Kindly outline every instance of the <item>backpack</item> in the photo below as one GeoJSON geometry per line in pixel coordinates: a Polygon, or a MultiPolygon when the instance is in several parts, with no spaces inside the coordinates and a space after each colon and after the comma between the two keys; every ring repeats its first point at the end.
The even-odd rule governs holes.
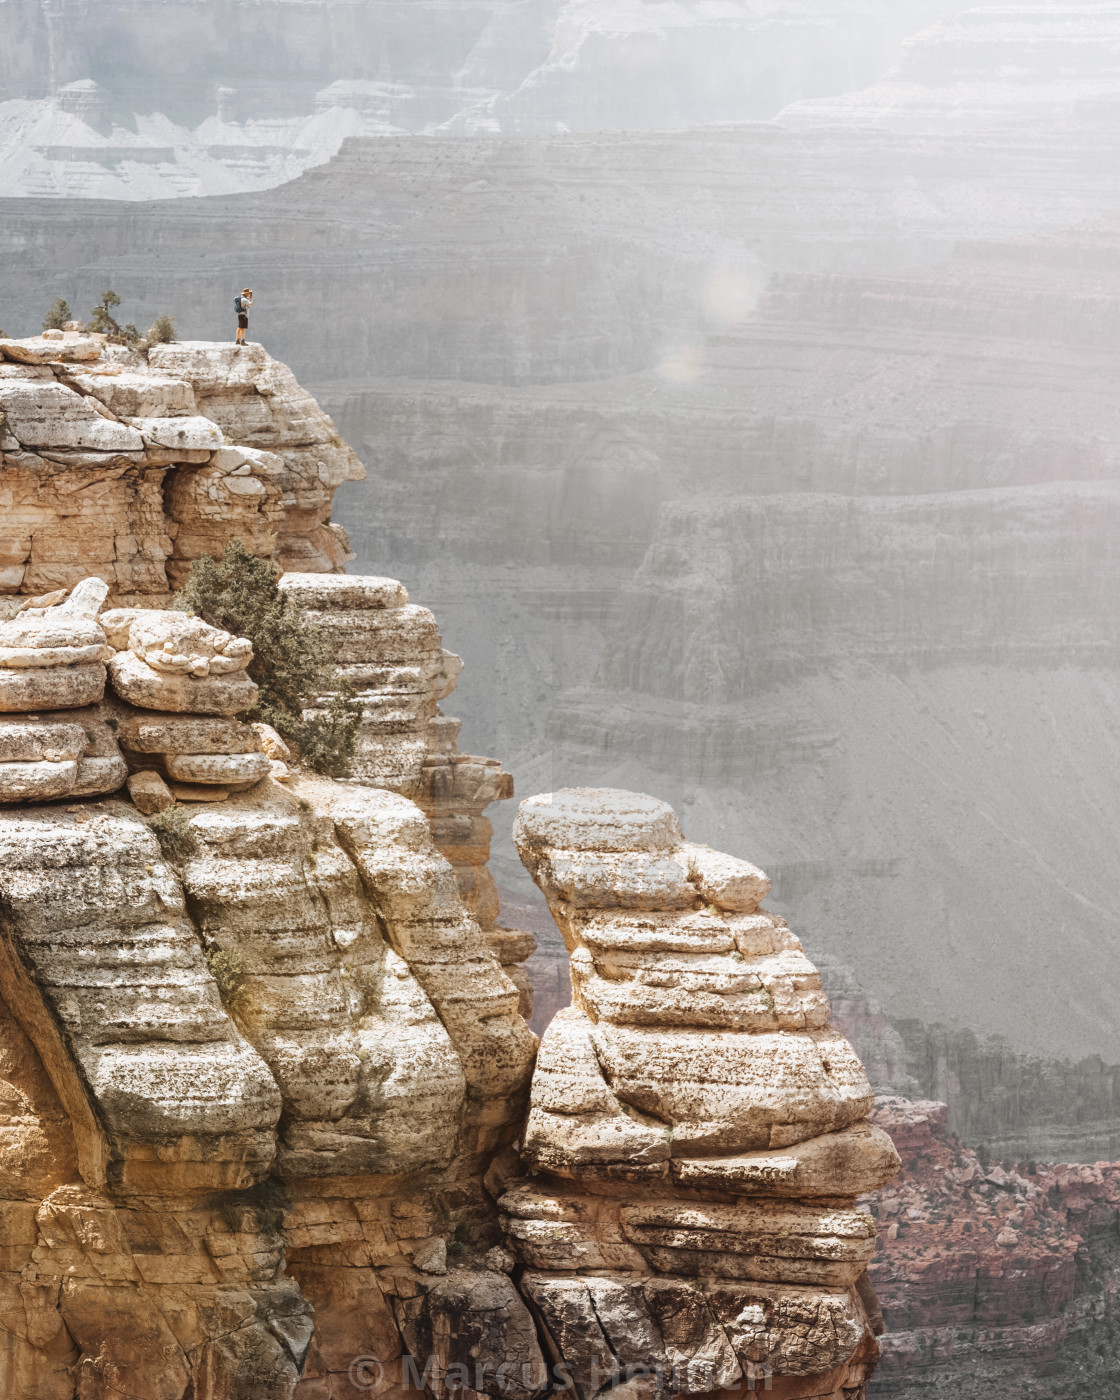
{"type": "Polygon", "coordinates": [[[241,294],[237,294],[234,299],[235,311],[236,313],[241,314],[244,310],[243,303],[243,299],[241,294]]]}

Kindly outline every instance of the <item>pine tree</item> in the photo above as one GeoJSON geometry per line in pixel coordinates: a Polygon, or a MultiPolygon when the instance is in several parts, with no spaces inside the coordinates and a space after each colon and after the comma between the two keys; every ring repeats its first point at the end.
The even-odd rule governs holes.
{"type": "Polygon", "coordinates": [[[59,297],[54,301],[42,323],[43,330],[54,329],[62,330],[67,323],[73,319],[70,307],[65,298],[59,297]]]}
{"type": "Polygon", "coordinates": [[[95,333],[116,336],[122,336],[122,328],[112,315],[112,311],[121,304],[121,298],[113,290],[107,290],[102,293],[101,302],[91,310],[88,329],[95,333]]]}

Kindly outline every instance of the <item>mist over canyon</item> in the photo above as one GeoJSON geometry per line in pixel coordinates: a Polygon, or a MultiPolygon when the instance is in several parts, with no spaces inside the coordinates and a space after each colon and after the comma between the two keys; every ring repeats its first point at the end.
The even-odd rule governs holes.
{"type": "MultiPolygon", "coordinates": [[[[308,603],[364,695],[353,780],[313,778],[239,721],[170,716],[154,758],[138,756],[129,698],[108,696],[70,765],[137,767],[95,852],[85,806],[18,797],[1,810],[0,995],[0,1384],[21,1400],[179,1399],[321,1400],[351,1392],[353,1357],[463,1346],[505,1360],[552,1341],[579,1366],[623,1344],[670,1357],[697,1308],[692,1349],[773,1347],[786,1400],[1120,1396],[1120,873],[1120,0],[958,7],[925,0],[0,0],[0,620],[45,590],[110,586],[109,672],[150,665],[124,611],[165,608],[199,556],[240,537],[308,603]],[[111,1094],[82,1109],[101,1024],[81,998],[134,997],[112,964],[138,915],[125,894],[95,901],[98,970],[38,948],[39,905],[16,908],[25,828],[85,854],[42,880],[42,917],[69,917],[63,884],[154,869],[144,802],[167,792],[201,844],[180,873],[186,913],[173,931],[190,977],[110,1018],[121,1059],[159,1054],[242,1055],[270,1094],[246,1168],[238,1140],[137,1127],[111,1094]],[[774,1128],[747,1142],[724,1100],[755,1114],[773,1065],[819,1034],[847,1037],[864,1066],[843,1127],[829,1086],[805,1147],[789,1129],[814,1071],[783,1079],[774,1128]],[[149,347],[37,334],[56,297],[83,321],[108,287],[137,328],[171,313],[179,343],[149,347]],[[797,1170],[820,1262],[788,1264],[787,1201],[733,1220],[729,1203],[752,1172],[797,1170]],[[181,1289],[214,1289],[218,1265],[250,1280],[234,1331],[215,1307],[182,1324],[181,1289]],[[182,807],[183,775],[265,771],[271,776],[213,806],[182,807]],[[332,891],[326,951],[294,952],[288,924],[315,931],[321,888],[332,891]],[[248,955],[249,1003],[218,981],[225,944],[248,955]],[[198,989],[220,1034],[212,1046],[172,1004],[198,989]],[[710,1041],[717,1129],[691,1122],[710,1041]],[[36,1006],[66,980],[62,1056],[36,1006]],[[253,286],[248,351],[233,349],[232,296],[253,286]],[[827,1302],[833,1338],[816,1356],[795,1354],[827,1302]],[[742,1268],[761,1309],[720,1313],[742,1268]],[[89,1171],[99,1133],[108,1143],[104,1181],[89,1171]],[[669,1273],[637,1286],[650,1249],[669,1273]],[[779,1037],[735,1080],[763,1034],[779,1037]]],[[[56,780],[58,716],[16,717],[35,728],[38,783],[56,780]]],[[[137,988],[164,975],[140,950],[137,988]]]]}
{"type": "MultiPolygon", "coordinates": [[[[115,126],[154,106],[183,130],[199,130],[225,87],[216,147],[255,123],[287,123],[273,163],[219,184],[140,182],[113,156],[110,181],[8,186],[0,206],[4,329],[27,334],[58,294],[81,313],[111,284],[138,325],[170,309],[183,336],[230,336],[228,298],[245,281],[259,290],[252,332],[296,368],[362,456],[369,480],[342,488],[337,509],[365,571],[397,575],[439,609],[449,644],[470,659],[458,706],[473,746],[501,755],[522,791],[605,780],[662,795],[685,813],[692,836],[766,864],[782,911],[812,920],[820,947],[851,973],[899,1038],[892,1077],[948,1101],[970,1139],[1074,1159],[1120,1153],[1115,959],[1116,551],[1118,253],[1120,6],[922,7],[611,6],[522,4],[416,8],[327,5],[311,30],[299,5],[228,5],[188,32],[188,7],[160,6],[160,36],[181,25],[184,43],[155,45],[139,10],[7,3],[13,22],[0,110],[47,104],[112,146],[115,126]],[[300,122],[328,132],[313,158],[286,164],[300,122]],[[710,67],[718,47],[735,82],[710,67]]],[[[527,893],[499,814],[495,865],[505,884],[527,893]]]]}
{"type": "Polygon", "coordinates": [[[109,4],[78,0],[4,0],[4,47],[0,57],[0,195],[147,199],[270,188],[333,156],[346,136],[432,132],[523,135],[602,129],[663,129],[771,117],[789,102],[863,86],[890,68],[905,35],[952,8],[943,0],[646,0],[318,0],[224,0],[202,7],[190,0],[129,0],[109,4]]]}

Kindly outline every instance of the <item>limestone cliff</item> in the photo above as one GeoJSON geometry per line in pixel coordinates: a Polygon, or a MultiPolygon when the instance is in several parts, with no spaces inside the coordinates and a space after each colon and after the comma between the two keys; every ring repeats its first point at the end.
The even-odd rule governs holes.
{"type": "Polygon", "coordinates": [[[538,1400],[566,1368],[586,1400],[638,1362],[669,1392],[702,1393],[764,1374],[785,1397],[859,1395],[876,1357],[873,1296],[862,1281],[875,1231],[853,1200],[892,1177],[898,1161],[886,1137],[864,1121],[872,1099],[861,1065],[829,1022],[819,978],[784,923],[758,907],[769,883],[754,867],[685,842],[665,804],[629,793],[559,794],[522,804],[520,839],[573,954],[577,1009],[555,1017],[538,1064],[524,961],[533,935],[498,926],[485,806],[512,794],[498,761],[458,753],[458,722],[439,712],[462,664],[443,648],[435,618],[392,579],[338,573],[346,542],[329,522],[332,487],[361,469],[312,399],[258,347],[169,345],[140,358],[80,336],[0,342],[0,489],[9,492],[7,618],[0,622],[0,1393],[13,1400],[326,1400],[364,1388],[538,1400]],[[338,782],[306,772],[270,728],[240,718],[256,701],[251,642],[166,605],[192,560],[235,537],[284,571],[279,585],[317,622],[364,710],[352,778],[338,782]]]}

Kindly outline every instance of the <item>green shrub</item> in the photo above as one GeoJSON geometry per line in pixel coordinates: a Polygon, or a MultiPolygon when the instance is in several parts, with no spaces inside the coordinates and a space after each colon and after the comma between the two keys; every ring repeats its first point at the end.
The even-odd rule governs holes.
{"type": "Polygon", "coordinates": [[[273,564],[251,554],[240,539],[229,543],[219,561],[207,555],[195,561],[177,604],[220,629],[251,639],[255,651],[248,673],[260,688],[258,704],[248,717],[270,723],[313,770],[334,777],[346,777],[354,753],[362,711],[352,686],[340,676],[330,658],[328,643],[297,602],[281,593],[273,564]]]}
{"type": "Polygon", "coordinates": [[[205,950],[205,957],[210,972],[217,986],[224,1004],[231,1009],[236,1009],[243,1001],[246,995],[245,984],[246,973],[243,958],[236,949],[227,950],[212,948],[205,950]]]}
{"type": "Polygon", "coordinates": [[[168,314],[164,313],[157,317],[147,332],[146,339],[149,346],[160,344],[173,343],[176,339],[174,318],[168,314]]]}
{"type": "Polygon", "coordinates": [[[43,330],[54,329],[61,330],[73,318],[69,304],[64,298],[58,297],[50,308],[42,323],[43,330]]]}
{"type": "Polygon", "coordinates": [[[181,806],[176,804],[166,808],[147,819],[147,825],[157,838],[163,855],[173,863],[180,863],[194,853],[196,846],[194,838],[190,831],[189,816],[181,806]]]}

